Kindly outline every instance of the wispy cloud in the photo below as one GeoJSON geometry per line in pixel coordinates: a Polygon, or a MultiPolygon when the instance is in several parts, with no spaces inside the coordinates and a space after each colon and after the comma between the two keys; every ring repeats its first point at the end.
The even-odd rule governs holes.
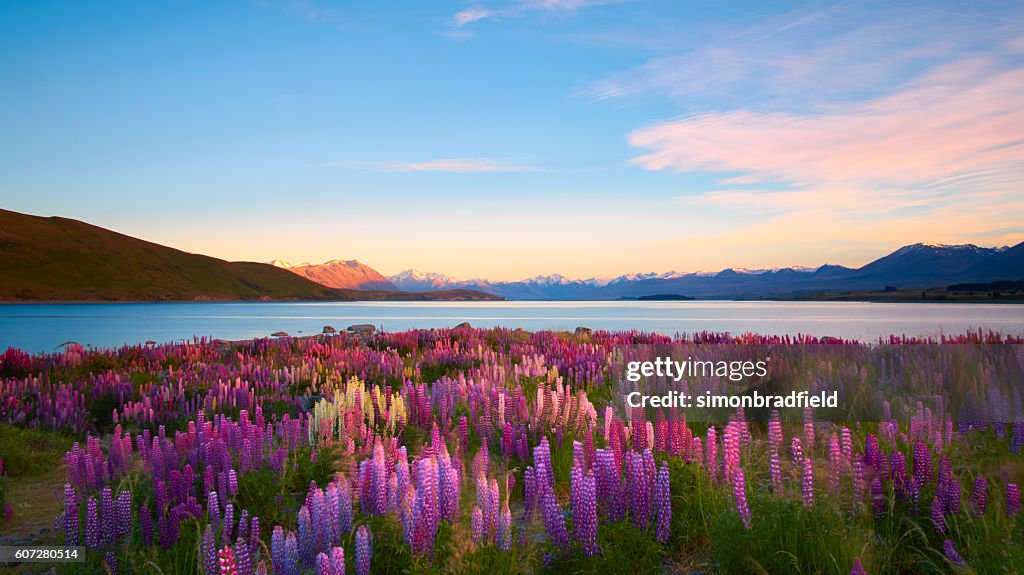
{"type": "Polygon", "coordinates": [[[487,19],[499,19],[524,16],[531,13],[544,14],[570,13],[585,8],[598,5],[616,3],[624,0],[520,0],[515,2],[491,6],[476,4],[458,12],[453,16],[451,24],[455,28],[460,28],[487,19]]]}
{"type": "Polygon", "coordinates": [[[503,173],[536,171],[531,167],[523,164],[514,159],[502,158],[445,158],[431,160],[410,162],[406,161],[369,161],[361,160],[330,162],[315,165],[314,167],[325,168],[359,169],[383,172],[440,172],[465,174],[484,173],[503,173]]]}

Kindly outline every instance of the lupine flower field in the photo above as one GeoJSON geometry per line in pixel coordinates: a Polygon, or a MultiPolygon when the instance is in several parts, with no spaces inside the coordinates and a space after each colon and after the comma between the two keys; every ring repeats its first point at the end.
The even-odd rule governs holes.
{"type": "MultiPolygon", "coordinates": [[[[203,573],[207,575],[425,573],[1024,573],[1024,519],[1020,519],[1024,437],[1024,338],[973,332],[932,341],[901,338],[872,342],[700,333],[672,337],[642,332],[531,333],[520,330],[454,329],[227,342],[212,340],[93,351],[71,343],[58,353],[31,355],[11,348],[0,356],[0,420],[5,433],[29,433],[71,447],[48,464],[64,488],[53,488],[50,544],[83,545],[87,561],[54,566],[58,573],[203,573]],[[710,359],[746,348],[764,350],[774,373],[803,389],[838,392],[862,416],[845,420],[809,409],[795,413],[734,411],[717,420],[676,410],[624,409],[622,364],[647,346],[679,346],[710,359]]],[[[17,495],[0,482],[0,534],[14,532],[22,520],[17,495]]],[[[11,440],[0,445],[0,473],[15,481],[26,456],[11,440]]],[[[721,384],[714,377],[686,383],[693,389],[714,389],[721,384]]],[[[36,565],[8,566],[12,570],[43,570],[36,565]]]]}

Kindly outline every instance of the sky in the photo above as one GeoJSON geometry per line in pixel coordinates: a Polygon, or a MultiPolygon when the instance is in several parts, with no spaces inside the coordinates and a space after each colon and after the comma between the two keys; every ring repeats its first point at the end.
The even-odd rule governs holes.
{"type": "Polygon", "coordinates": [[[284,0],[204,2],[0,2],[0,207],[27,213],[70,217],[192,252],[246,261],[357,259],[388,275],[410,268],[468,278],[507,280],[557,273],[577,279],[630,273],[841,264],[857,267],[901,246],[918,242],[999,246],[1024,242],[1024,4],[1017,2],[785,2],[534,0],[363,2],[284,0]]]}

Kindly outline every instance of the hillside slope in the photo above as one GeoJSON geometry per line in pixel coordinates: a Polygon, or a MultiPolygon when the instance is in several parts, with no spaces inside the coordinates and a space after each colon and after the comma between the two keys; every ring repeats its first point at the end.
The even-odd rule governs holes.
{"type": "Polygon", "coordinates": [[[321,300],[325,301],[451,299],[457,300],[500,299],[485,293],[468,290],[454,290],[429,294],[412,294],[395,291],[362,291],[330,288],[269,264],[249,262],[230,262],[207,256],[189,253],[132,237],[73,219],[35,216],[0,209],[0,300],[15,301],[246,300],[321,300]]]}

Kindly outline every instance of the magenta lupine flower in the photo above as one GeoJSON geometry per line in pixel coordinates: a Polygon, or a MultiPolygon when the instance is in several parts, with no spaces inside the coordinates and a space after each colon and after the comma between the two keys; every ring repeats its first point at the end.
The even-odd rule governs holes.
{"type": "Polygon", "coordinates": [[[804,458],[803,463],[802,488],[802,494],[804,506],[809,509],[814,508],[814,478],[813,461],[809,458],[804,458]]]}
{"type": "Polygon", "coordinates": [[[1008,483],[1006,486],[1006,511],[1008,516],[1014,517],[1020,513],[1021,506],[1020,493],[1018,485],[1014,483],[1008,483]]]}
{"type": "Polygon", "coordinates": [[[87,503],[85,539],[85,546],[89,549],[100,549],[100,535],[99,511],[97,502],[95,498],[89,497],[87,503]]]}
{"type": "Polygon", "coordinates": [[[672,513],[671,500],[671,490],[669,469],[667,463],[663,462],[656,476],[653,496],[655,512],[655,536],[656,540],[664,542],[668,540],[670,534],[672,513]]]}
{"type": "Polygon", "coordinates": [[[478,505],[474,505],[471,514],[471,537],[473,542],[478,545],[482,543],[484,539],[484,520],[482,511],[478,505]]]}
{"type": "Polygon", "coordinates": [[[239,575],[234,554],[230,546],[225,546],[218,552],[219,566],[219,575],[239,575]]]}
{"type": "Polygon", "coordinates": [[[712,482],[717,482],[718,463],[717,440],[717,434],[715,426],[709,426],[707,433],[705,445],[706,471],[712,482]]]}
{"type": "Polygon", "coordinates": [[[840,490],[843,468],[842,457],[839,438],[837,434],[833,433],[829,439],[829,488],[832,493],[838,495],[840,490]]]}
{"type": "Polygon", "coordinates": [[[65,538],[65,544],[69,546],[77,546],[79,542],[80,530],[79,523],[77,494],[75,488],[69,483],[65,483],[65,512],[63,518],[62,530],[65,538]]]}
{"type": "Polygon", "coordinates": [[[853,565],[850,572],[850,575],[867,575],[867,573],[858,557],[853,558],[853,565]]]}
{"type": "Polygon", "coordinates": [[[782,487],[781,465],[779,455],[777,451],[772,451],[769,456],[770,486],[771,490],[775,492],[780,492],[782,487]]]}
{"type": "MultiPolygon", "coordinates": [[[[345,562],[344,549],[341,547],[333,547],[330,554],[330,566],[332,571],[332,575],[345,575],[345,562]]],[[[359,566],[358,551],[356,563],[357,575],[359,575],[359,566]]],[[[367,569],[366,574],[368,575],[369,571],[369,564],[368,561],[366,567],[367,569]]]]}
{"type": "Polygon", "coordinates": [[[773,410],[771,413],[768,426],[768,432],[769,446],[771,451],[776,452],[780,451],[783,447],[783,442],[784,440],[780,414],[778,410],[773,410]]]}
{"type": "MultiPolygon", "coordinates": [[[[733,480],[732,478],[734,500],[743,525],[746,529],[750,529],[751,515],[747,500],[745,489],[745,478],[742,468],[737,468],[733,473],[733,480]]],[[[810,504],[808,504],[806,494],[804,498],[805,505],[809,508],[813,506],[813,496],[810,504]]]]}
{"type": "Polygon", "coordinates": [[[373,552],[373,538],[372,533],[368,527],[363,525],[356,531],[355,548],[355,561],[356,575],[370,575],[371,560],[373,552]]]}
{"type": "Polygon", "coordinates": [[[317,554],[315,563],[316,567],[316,575],[333,575],[333,571],[327,554],[321,552],[317,554]]]}
{"type": "Polygon", "coordinates": [[[798,437],[794,437],[791,442],[791,454],[794,468],[797,474],[802,474],[804,457],[803,453],[802,442],[798,437]]]}
{"type": "Polygon", "coordinates": [[[980,474],[976,478],[974,484],[974,489],[969,499],[971,503],[973,511],[980,516],[984,516],[987,505],[987,495],[988,489],[987,480],[984,475],[980,474]]]}
{"type": "Polygon", "coordinates": [[[952,541],[947,538],[943,543],[944,552],[948,560],[956,566],[961,567],[965,566],[965,562],[961,555],[957,552],[952,541]]]}
{"type": "Polygon", "coordinates": [[[215,540],[213,528],[210,524],[207,524],[202,538],[201,547],[205,575],[217,575],[218,571],[218,551],[215,540]]]}
{"type": "Polygon", "coordinates": [[[931,517],[936,533],[941,535],[947,533],[947,526],[944,514],[944,505],[942,499],[937,496],[933,500],[930,509],[931,517]]]}

